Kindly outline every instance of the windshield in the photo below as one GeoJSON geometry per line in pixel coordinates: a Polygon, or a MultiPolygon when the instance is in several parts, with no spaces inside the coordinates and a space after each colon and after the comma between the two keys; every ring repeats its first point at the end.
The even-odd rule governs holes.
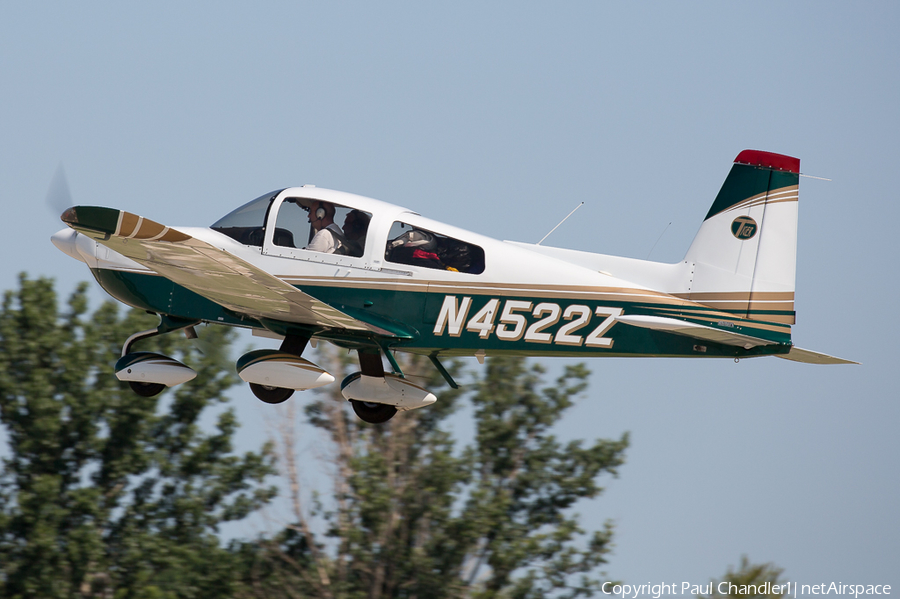
{"type": "Polygon", "coordinates": [[[226,215],[214,223],[211,228],[216,229],[232,227],[246,227],[255,226],[259,227],[264,226],[266,213],[271,202],[282,190],[276,190],[263,195],[247,203],[226,215]]]}
{"type": "Polygon", "coordinates": [[[210,228],[226,235],[245,245],[261,246],[267,213],[272,202],[282,190],[276,190],[263,195],[236,209],[214,223],[210,228]]]}

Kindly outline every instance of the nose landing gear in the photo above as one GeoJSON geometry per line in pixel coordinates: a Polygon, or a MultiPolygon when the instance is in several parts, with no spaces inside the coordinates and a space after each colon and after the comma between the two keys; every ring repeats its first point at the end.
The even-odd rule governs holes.
{"type": "Polygon", "coordinates": [[[170,357],[152,352],[131,352],[131,347],[136,341],[184,328],[189,338],[197,338],[193,327],[199,321],[187,321],[161,315],[159,327],[136,333],[129,337],[124,344],[121,357],[115,365],[115,375],[121,381],[128,382],[132,390],[138,395],[144,397],[154,397],[165,389],[191,380],[197,376],[193,369],[170,357]]]}

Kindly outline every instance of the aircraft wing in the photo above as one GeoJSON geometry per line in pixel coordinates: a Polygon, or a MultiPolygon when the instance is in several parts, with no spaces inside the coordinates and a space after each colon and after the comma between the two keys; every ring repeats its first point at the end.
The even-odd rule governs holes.
{"type": "Polygon", "coordinates": [[[390,331],[376,324],[357,319],[297,289],[289,284],[225,250],[171,228],[127,212],[108,208],[79,206],[68,209],[61,218],[70,227],[176,283],[235,312],[253,317],[309,325],[369,332],[389,336],[398,336],[398,331],[390,331]]]}

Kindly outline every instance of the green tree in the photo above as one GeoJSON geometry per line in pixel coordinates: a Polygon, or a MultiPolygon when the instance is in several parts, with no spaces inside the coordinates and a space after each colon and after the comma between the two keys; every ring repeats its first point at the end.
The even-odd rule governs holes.
{"type": "Polygon", "coordinates": [[[757,564],[751,564],[747,556],[742,556],[740,566],[736,571],[730,565],[721,581],[713,581],[710,595],[698,595],[698,599],[716,599],[729,596],[754,597],[761,599],[777,599],[786,595],[787,588],[783,586],[788,583],[780,578],[784,570],[771,563],[757,564]],[[720,592],[720,587],[726,592],[720,592]]]}
{"type": "Polygon", "coordinates": [[[113,376],[112,367],[120,353],[121,344],[132,333],[157,326],[157,318],[133,309],[121,316],[114,302],[106,302],[89,315],[85,284],[69,298],[67,311],[60,313],[51,280],[30,280],[22,274],[19,290],[6,292],[0,314],[0,416],[9,444],[0,472],[0,595],[7,597],[202,597],[230,595],[234,581],[233,554],[222,548],[216,533],[221,523],[242,518],[268,501],[274,493],[263,481],[273,469],[271,449],[234,455],[231,440],[238,424],[231,409],[220,410],[213,432],[204,432],[198,421],[204,411],[226,401],[223,393],[237,381],[226,354],[233,335],[225,328],[211,327],[201,333],[208,342],[202,354],[177,333],[139,341],[138,348],[177,356],[199,373],[195,381],[155,398],[141,398],[113,376]]]}
{"type": "MultiPolygon", "coordinates": [[[[386,425],[367,425],[354,418],[336,388],[307,408],[309,419],[330,443],[330,470],[334,483],[334,502],[320,502],[317,496],[302,493],[291,409],[279,419],[279,456],[292,488],[292,522],[275,538],[240,546],[246,585],[243,594],[249,597],[480,597],[588,597],[599,588],[598,569],[610,551],[611,526],[586,536],[571,508],[579,499],[596,497],[602,490],[597,481],[601,474],[616,475],[628,444],[627,434],[616,440],[560,442],[551,429],[587,386],[588,371],[582,366],[569,366],[556,382],[545,387],[543,367],[512,357],[489,359],[467,394],[444,388],[433,406],[399,414],[386,425]],[[466,398],[474,416],[474,441],[457,451],[448,420],[466,398]]],[[[416,382],[438,391],[444,383],[425,358],[414,356],[403,362],[403,370],[416,382]]],[[[355,368],[345,356],[333,351],[319,354],[337,377],[355,368]]]]}

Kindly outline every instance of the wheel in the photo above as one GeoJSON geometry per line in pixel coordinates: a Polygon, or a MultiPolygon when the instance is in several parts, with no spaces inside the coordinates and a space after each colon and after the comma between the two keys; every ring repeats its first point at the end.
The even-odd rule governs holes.
{"type": "Polygon", "coordinates": [[[397,412],[396,407],[390,405],[377,403],[365,402],[351,399],[350,401],[354,411],[359,418],[365,422],[373,424],[378,424],[386,422],[392,418],[397,412]]]}
{"type": "Polygon", "coordinates": [[[129,385],[134,392],[140,396],[145,397],[152,397],[157,395],[163,391],[166,387],[164,384],[156,383],[149,383],[134,381],[129,381],[129,385]]]}
{"type": "Polygon", "coordinates": [[[277,404],[282,403],[292,396],[295,390],[283,388],[261,385],[254,383],[249,383],[250,389],[257,398],[266,403],[273,404],[277,404]]]}

